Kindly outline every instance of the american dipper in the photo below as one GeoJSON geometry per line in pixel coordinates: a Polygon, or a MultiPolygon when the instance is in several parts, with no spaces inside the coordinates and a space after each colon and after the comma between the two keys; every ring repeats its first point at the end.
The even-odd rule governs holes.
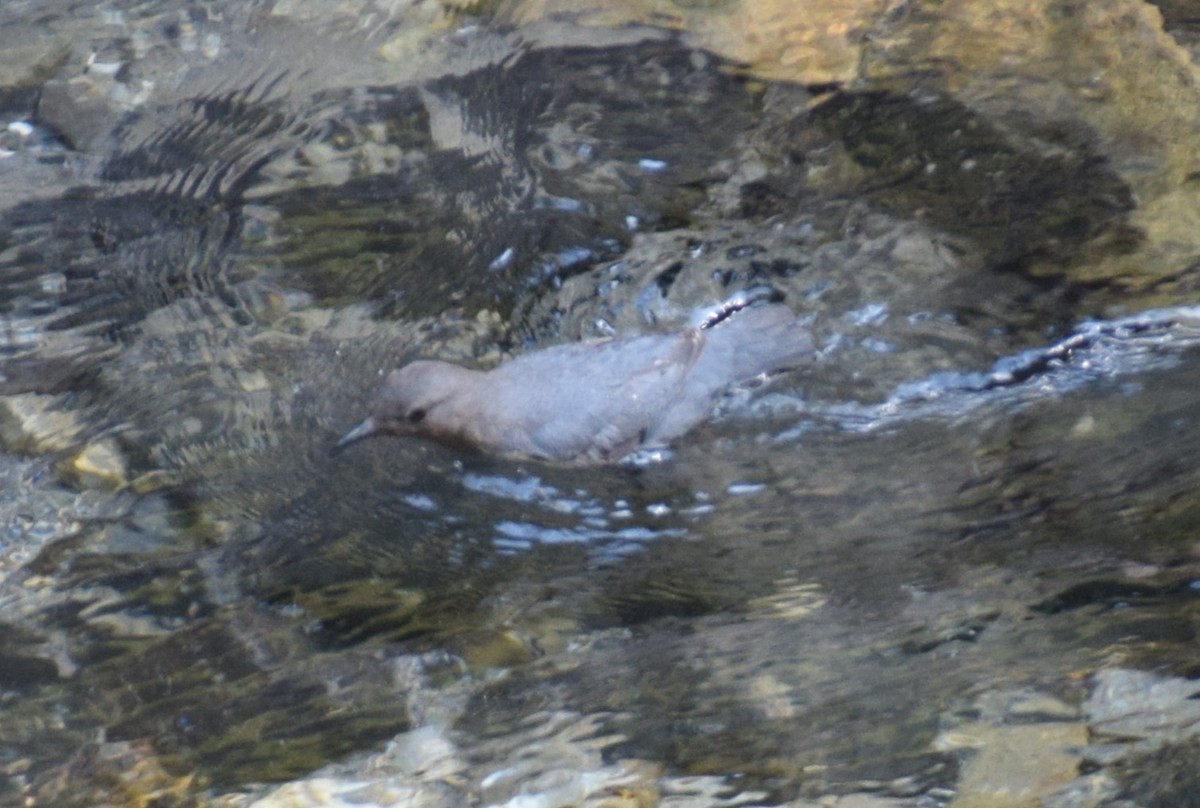
{"type": "Polygon", "coordinates": [[[722,312],[722,318],[677,332],[573,343],[534,351],[483,372],[436,360],[417,360],[391,371],[372,414],[338,441],[333,452],[365,438],[381,434],[421,436],[453,444],[463,444],[489,452],[584,464],[617,460],[636,449],[664,445],[701,422],[710,412],[716,396],[729,384],[801,364],[812,357],[812,337],[785,305],[768,304],[722,312]]]}

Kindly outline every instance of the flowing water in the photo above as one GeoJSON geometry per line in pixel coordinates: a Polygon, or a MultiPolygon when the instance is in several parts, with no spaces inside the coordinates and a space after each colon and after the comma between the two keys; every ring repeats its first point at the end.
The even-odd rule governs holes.
{"type": "MultiPolygon", "coordinates": [[[[0,28],[22,34],[4,65],[0,173],[0,802],[15,805],[813,805],[1195,805],[1200,601],[1197,483],[1200,311],[1195,304],[1195,244],[1169,226],[1195,185],[1104,111],[1091,120],[1031,77],[1006,72],[987,93],[952,71],[934,82],[940,19],[893,7],[873,23],[859,77],[837,73],[840,32],[821,63],[720,52],[727,4],[678,3],[625,21],[537,15],[525,6],[309,8],[306,4],[161,4],[9,4],[0,28]],[[783,301],[811,326],[818,349],[813,366],[729,389],[706,424],[668,448],[602,467],[569,467],[478,454],[412,439],[375,439],[331,458],[330,445],[366,413],[384,373],[419,354],[484,366],[561,341],[680,327],[704,308],[744,292],[783,301]]],[[[1163,38],[1162,20],[1139,3],[1107,4],[1113,12],[1163,38]]],[[[804,23],[778,19],[780,41],[797,42],[804,23]]],[[[1155,40],[1180,76],[1191,58],[1155,40]]],[[[1095,53],[1119,47],[1097,27],[1095,53]]]]}

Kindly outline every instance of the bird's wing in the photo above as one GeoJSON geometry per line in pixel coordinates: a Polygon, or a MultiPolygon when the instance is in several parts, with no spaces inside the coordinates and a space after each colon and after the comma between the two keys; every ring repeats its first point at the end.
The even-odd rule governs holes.
{"type": "Polygon", "coordinates": [[[616,458],[639,446],[654,429],[655,424],[684,391],[686,380],[703,346],[704,335],[695,329],[672,335],[653,335],[626,340],[579,344],[528,356],[538,358],[519,370],[524,378],[537,378],[543,389],[537,396],[528,395],[525,415],[533,450],[529,453],[562,460],[599,460],[616,458]]]}

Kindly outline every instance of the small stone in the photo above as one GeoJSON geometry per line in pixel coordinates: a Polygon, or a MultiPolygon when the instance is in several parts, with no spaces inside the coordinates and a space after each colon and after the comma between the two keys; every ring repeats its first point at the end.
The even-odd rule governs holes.
{"type": "Polygon", "coordinates": [[[1082,438],[1087,437],[1096,432],[1097,426],[1097,421],[1092,415],[1088,414],[1078,419],[1071,429],[1071,436],[1075,438],[1082,438]]]}
{"type": "Polygon", "coordinates": [[[243,391],[251,393],[258,392],[265,392],[270,390],[270,382],[264,373],[258,369],[253,371],[239,371],[236,376],[238,385],[243,391]]]}
{"type": "Polygon", "coordinates": [[[463,655],[469,666],[476,670],[484,670],[490,668],[508,668],[528,662],[537,655],[526,639],[512,631],[500,631],[493,633],[482,632],[471,638],[468,645],[463,651],[463,655]]]}
{"type": "Polygon", "coordinates": [[[124,456],[112,439],[103,439],[87,446],[69,462],[69,471],[79,486],[85,489],[114,490],[124,487],[127,483],[127,469],[124,456]]]}

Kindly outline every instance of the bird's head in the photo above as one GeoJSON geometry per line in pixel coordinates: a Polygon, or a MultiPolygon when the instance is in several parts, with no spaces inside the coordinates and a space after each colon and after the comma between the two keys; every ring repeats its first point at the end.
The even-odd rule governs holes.
{"type": "Polygon", "coordinates": [[[337,453],[354,443],[378,435],[422,435],[430,437],[451,439],[461,433],[463,426],[454,424],[455,410],[447,404],[470,394],[472,377],[479,376],[478,372],[437,360],[417,360],[393,370],[385,381],[378,402],[368,417],[338,440],[331,451],[337,453]]]}

